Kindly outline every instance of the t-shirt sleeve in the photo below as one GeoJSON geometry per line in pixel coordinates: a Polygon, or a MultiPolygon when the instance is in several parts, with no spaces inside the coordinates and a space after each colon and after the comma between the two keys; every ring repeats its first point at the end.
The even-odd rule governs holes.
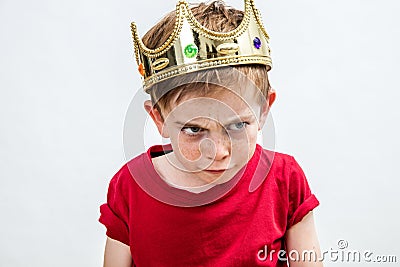
{"type": "Polygon", "coordinates": [[[111,238],[119,241],[129,246],[129,226],[128,228],[129,211],[126,198],[126,186],[124,186],[124,180],[126,180],[126,174],[123,167],[119,172],[114,175],[109,184],[107,196],[107,202],[100,206],[100,213],[99,222],[103,224],[106,228],[106,235],[111,238]]]}
{"type": "Polygon", "coordinates": [[[312,210],[319,205],[319,202],[315,196],[311,191],[305,175],[302,169],[294,158],[292,156],[292,160],[289,173],[289,198],[288,221],[288,229],[292,226],[299,222],[312,210]]]}

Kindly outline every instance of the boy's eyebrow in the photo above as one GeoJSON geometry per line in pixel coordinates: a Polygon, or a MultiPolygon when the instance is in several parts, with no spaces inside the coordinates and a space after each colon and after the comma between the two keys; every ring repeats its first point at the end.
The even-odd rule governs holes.
{"type": "MultiPolygon", "coordinates": [[[[238,123],[239,122],[253,119],[253,115],[246,115],[248,116],[244,116],[237,118],[232,119],[226,122],[225,126],[227,126],[234,123],[238,123]]],[[[187,127],[202,127],[201,123],[191,122],[186,122],[188,123],[177,121],[176,120],[175,124],[187,127]]]]}

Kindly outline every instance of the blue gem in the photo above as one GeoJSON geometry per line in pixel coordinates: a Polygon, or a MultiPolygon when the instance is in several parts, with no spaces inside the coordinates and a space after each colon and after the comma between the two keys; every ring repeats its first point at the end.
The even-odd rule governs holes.
{"type": "Polygon", "coordinates": [[[254,46],[256,49],[260,49],[262,44],[261,40],[257,37],[255,37],[255,39],[253,41],[254,46]]]}

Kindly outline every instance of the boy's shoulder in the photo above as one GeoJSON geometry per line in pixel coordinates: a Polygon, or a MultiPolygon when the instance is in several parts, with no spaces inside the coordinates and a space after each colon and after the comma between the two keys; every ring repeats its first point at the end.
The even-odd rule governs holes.
{"type": "Polygon", "coordinates": [[[283,167],[289,167],[296,161],[293,155],[281,152],[270,150],[266,148],[262,147],[261,146],[262,151],[262,155],[260,159],[262,160],[262,158],[267,158],[271,163],[272,161],[272,167],[278,168],[283,167]]]}
{"type": "Polygon", "coordinates": [[[150,147],[146,150],[123,163],[122,165],[111,179],[111,184],[117,185],[121,187],[127,186],[131,186],[137,180],[134,178],[142,173],[148,175],[149,172],[151,172],[152,162],[151,158],[159,156],[173,150],[172,149],[170,144],[168,145],[154,145],[150,147]]]}
{"type": "Polygon", "coordinates": [[[304,172],[299,164],[293,155],[281,152],[273,151],[263,148],[262,149],[262,155],[259,160],[268,162],[261,165],[269,167],[269,175],[273,175],[274,179],[280,180],[284,180],[287,182],[291,182],[289,181],[297,178],[295,177],[301,177],[305,178],[304,172]]]}

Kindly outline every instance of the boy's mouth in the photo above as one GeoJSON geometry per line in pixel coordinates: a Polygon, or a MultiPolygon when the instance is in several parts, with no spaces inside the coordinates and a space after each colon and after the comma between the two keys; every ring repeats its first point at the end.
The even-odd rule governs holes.
{"type": "Polygon", "coordinates": [[[219,174],[224,172],[227,170],[203,170],[210,173],[219,174]]]}

